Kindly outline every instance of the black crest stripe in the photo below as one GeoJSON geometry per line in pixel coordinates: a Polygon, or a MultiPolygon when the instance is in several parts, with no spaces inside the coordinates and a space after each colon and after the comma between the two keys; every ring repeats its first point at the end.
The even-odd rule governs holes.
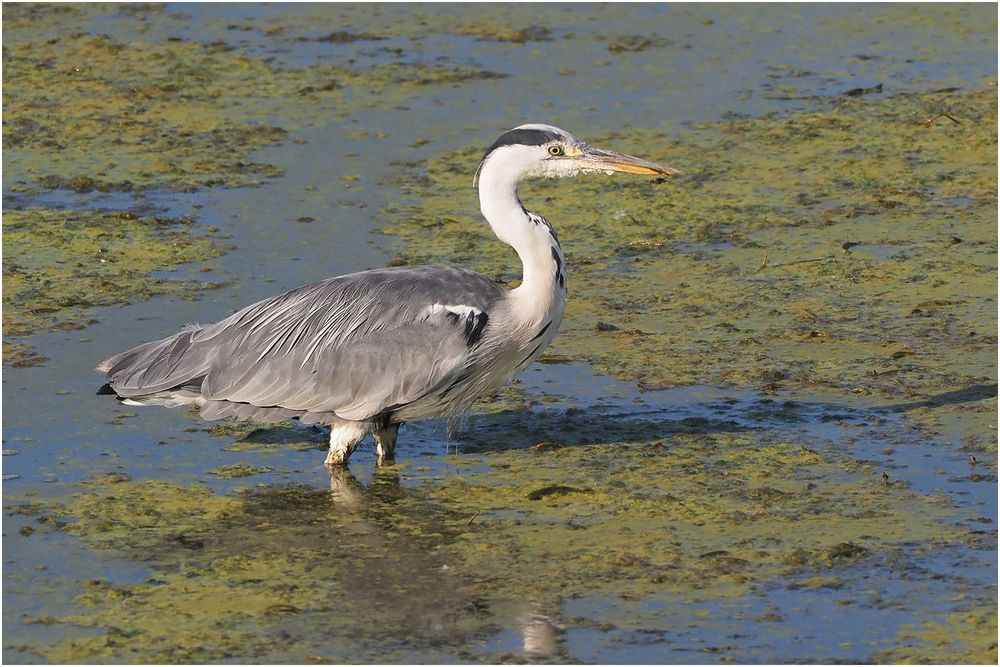
{"type": "Polygon", "coordinates": [[[565,139],[562,135],[547,130],[533,129],[515,129],[507,132],[500,136],[486,151],[484,158],[497,149],[503,146],[512,145],[525,145],[538,146],[546,144],[550,142],[565,139]]]}

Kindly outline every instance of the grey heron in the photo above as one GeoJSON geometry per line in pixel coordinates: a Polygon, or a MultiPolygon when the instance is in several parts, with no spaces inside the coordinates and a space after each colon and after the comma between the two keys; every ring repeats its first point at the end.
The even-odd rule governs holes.
{"type": "Polygon", "coordinates": [[[189,326],[169,337],[140,345],[103,361],[95,370],[107,374],[99,393],[112,395],[127,405],[197,406],[208,421],[230,416],[268,421],[294,419],[331,426],[327,466],[343,465],[368,434],[373,434],[378,464],[392,463],[400,425],[411,420],[443,416],[454,420],[482,396],[504,385],[533,361],[555,337],[567,300],[565,259],[552,224],[523,206],[516,189],[524,178],[619,172],[672,176],[677,170],[638,158],[590,147],[556,126],[527,123],[505,133],[488,148],[476,171],[481,212],[498,238],[515,249],[523,265],[521,285],[509,291],[487,277],[465,269],[437,266],[393,267],[358,272],[307,285],[251,305],[214,324],[189,326]]]}

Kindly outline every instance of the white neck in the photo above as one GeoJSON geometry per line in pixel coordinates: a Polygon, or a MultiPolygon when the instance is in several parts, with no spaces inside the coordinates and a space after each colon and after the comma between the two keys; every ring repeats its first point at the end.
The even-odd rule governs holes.
{"type": "Polygon", "coordinates": [[[514,248],[521,260],[523,275],[521,285],[510,293],[528,318],[541,319],[552,307],[554,301],[562,295],[565,278],[565,266],[562,251],[549,226],[532,220],[518,198],[517,191],[518,178],[490,160],[485,163],[479,176],[479,192],[481,211],[498,238],[514,248]],[[559,284],[557,268],[563,272],[563,284],[559,284]]]}

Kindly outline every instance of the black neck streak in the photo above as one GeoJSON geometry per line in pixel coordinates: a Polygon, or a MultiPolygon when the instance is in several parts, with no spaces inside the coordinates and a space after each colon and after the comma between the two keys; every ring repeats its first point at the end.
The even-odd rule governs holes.
{"type": "Polygon", "coordinates": [[[552,258],[555,264],[555,280],[558,284],[560,288],[565,288],[565,274],[563,261],[558,248],[558,241],[551,249],[552,258]]]}

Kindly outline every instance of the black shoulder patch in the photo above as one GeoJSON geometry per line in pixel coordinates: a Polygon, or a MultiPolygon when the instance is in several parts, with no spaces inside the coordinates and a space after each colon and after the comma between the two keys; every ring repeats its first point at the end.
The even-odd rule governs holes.
{"type": "Polygon", "coordinates": [[[465,328],[464,332],[466,337],[466,344],[470,348],[479,342],[483,331],[488,321],[488,316],[484,311],[476,315],[471,314],[466,319],[465,328]]]}
{"type": "Polygon", "coordinates": [[[106,383],[98,389],[96,393],[98,395],[116,395],[116,393],[113,389],[109,383],[106,383]]]}
{"type": "Polygon", "coordinates": [[[456,324],[462,323],[464,326],[463,332],[466,338],[466,345],[470,348],[479,342],[483,331],[489,319],[486,312],[475,313],[471,312],[464,317],[456,313],[448,312],[447,315],[449,320],[456,324]]]}

